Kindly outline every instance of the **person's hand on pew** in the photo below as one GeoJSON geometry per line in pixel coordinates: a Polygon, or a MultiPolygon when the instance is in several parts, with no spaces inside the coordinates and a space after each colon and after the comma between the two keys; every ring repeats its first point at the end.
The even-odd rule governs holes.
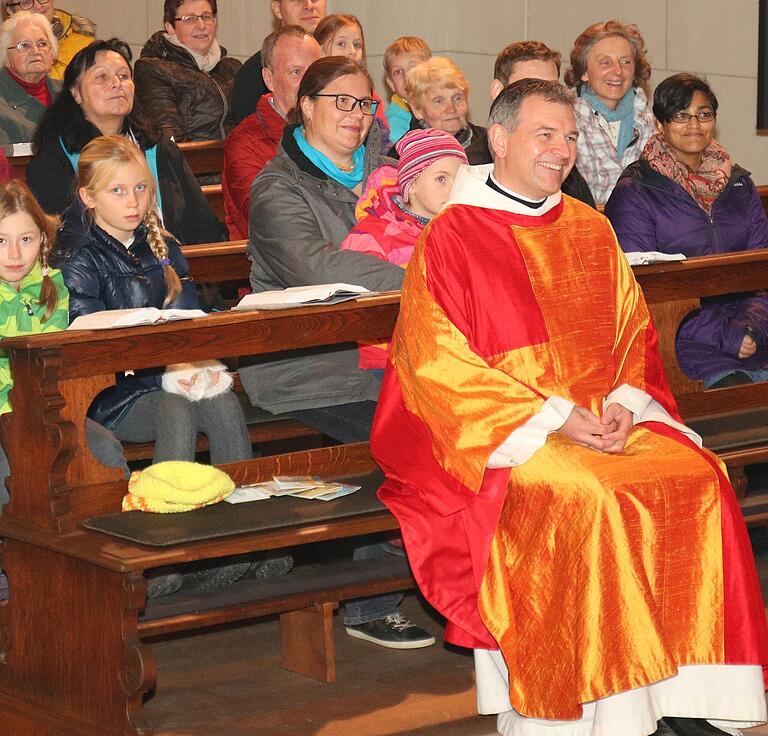
{"type": "Polygon", "coordinates": [[[748,334],[746,334],[743,339],[738,354],[739,359],[743,359],[753,356],[757,349],[756,342],[752,336],[748,334]]]}

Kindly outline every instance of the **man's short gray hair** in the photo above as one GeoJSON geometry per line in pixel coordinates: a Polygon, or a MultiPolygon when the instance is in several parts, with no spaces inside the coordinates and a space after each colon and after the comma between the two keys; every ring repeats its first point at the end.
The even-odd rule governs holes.
{"type": "Polygon", "coordinates": [[[525,78],[518,80],[505,88],[496,98],[492,104],[489,117],[489,125],[499,124],[511,133],[517,127],[520,108],[526,97],[539,96],[550,102],[572,106],[574,99],[573,93],[558,81],[525,78]]]}

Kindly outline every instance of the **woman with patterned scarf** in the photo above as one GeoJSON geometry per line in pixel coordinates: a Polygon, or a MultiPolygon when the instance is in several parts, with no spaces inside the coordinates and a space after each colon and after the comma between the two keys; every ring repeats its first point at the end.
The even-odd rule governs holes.
{"type": "Polygon", "coordinates": [[[653,116],[648,106],[647,83],[652,69],[646,57],[644,41],[636,26],[612,20],[591,25],[577,38],[570,55],[571,67],[565,74],[565,84],[576,88],[578,96],[573,104],[580,135],[577,142],[578,168],[587,182],[598,205],[605,204],[615,184],[625,167],[638,159],[645,144],[656,129],[653,116]]]}
{"type": "MultiPolygon", "coordinates": [[[[665,80],[655,89],[653,111],[661,127],[643,149],[640,160],[630,165],[622,174],[605,208],[624,252],[657,251],[683,254],[688,257],[766,247],[768,243],[768,223],[749,172],[731,161],[730,156],[714,139],[718,101],[708,84],[692,74],[677,74],[665,80]]],[[[768,296],[757,294],[743,299],[721,298],[710,300],[686,318],[678,334],[677,353],[681,368],[691,378],[703,381],[708,388],[768,380],[768,296]]]]}

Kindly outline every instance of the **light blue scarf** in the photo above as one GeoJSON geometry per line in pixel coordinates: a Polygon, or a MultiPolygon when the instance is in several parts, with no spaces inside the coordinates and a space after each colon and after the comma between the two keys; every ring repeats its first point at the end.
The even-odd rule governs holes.
{"type": "Polygon", "coordinates": [[[622,121],[616,146],[617,152],[620,157],[633,140],[634,134],[634,108],[635,92],[634,88],[630,88],[619,102],[615,110],[610,108],[600,101],[588,84],[584,84],[580,92],[580,96],[587,101],[591,108],[601,114],[604,119],[610,123],[622,121]]]}
{"type": "Polygon", "coordinates": [[[293,136],[301,151],[315,166],[331,178],[351,190],[362,183],[363,176],[364,154],[364,145],[362,144],[356,149],[353,155],[354,169],[349,172],[342,171],[331,159],[308,143],[304,135],[304,126],[297,126],[293,132],[293,136]]]}

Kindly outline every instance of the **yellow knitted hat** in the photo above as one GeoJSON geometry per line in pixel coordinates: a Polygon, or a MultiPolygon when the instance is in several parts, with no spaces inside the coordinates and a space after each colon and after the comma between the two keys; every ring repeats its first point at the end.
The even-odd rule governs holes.
{"type": "Polygon", "coordinates": [[[168,461],[153,465],[142,471],[133,471],[129,481],[129,492],[122,500],[122,511],[136,510],[160,513],[171,513],[189,511],[219,502],[231,494],[236,485],[229,476],[215,467],[191,462],[177,461],[168,461]]]}

